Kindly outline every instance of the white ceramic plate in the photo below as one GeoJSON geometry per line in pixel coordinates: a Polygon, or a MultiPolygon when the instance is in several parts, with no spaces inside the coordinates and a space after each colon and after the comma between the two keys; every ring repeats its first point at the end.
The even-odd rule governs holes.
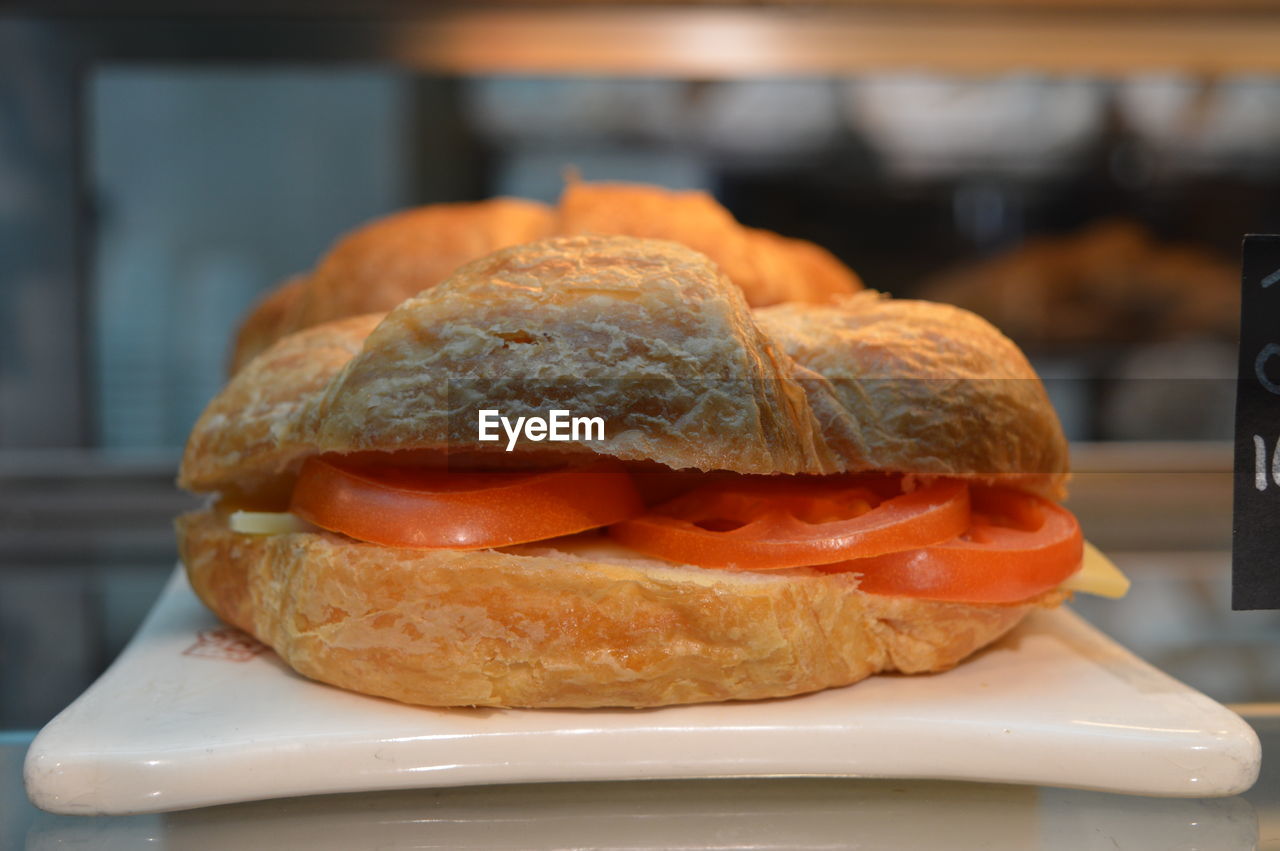
{"type": "Polygon", "coordinates": [[[814,775],[971,780],[1049,785],[1148,795],[1221,796],[1245,791],[1258,776],[1261,749],[1254,731],[1233,712],[1142,662],[1066,610],[1038,613],[1000,642],[948,673],[922,676],[879,676],[850,687],[788,699],[637,710],[562,710],[426,709],[353,694],[303,679],[250,639],[221,625],[195,598],[179,569],[133,642],[103,676],[37,736],[26,758],[25,773],[29,795],[39,807],[58,813],[105,814],[175,810],[232,802],[333,792],[517,782],[742,776],[814,775]]]}

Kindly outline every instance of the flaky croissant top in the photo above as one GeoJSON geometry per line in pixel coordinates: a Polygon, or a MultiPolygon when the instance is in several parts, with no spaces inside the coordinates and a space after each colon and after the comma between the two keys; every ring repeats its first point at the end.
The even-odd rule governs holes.
{"type": "Polygon", "coordinates": [[[179,484],[194,491],[234,491],[287,474],[311,453],[418,449],[490,449],[501,453],[502,446],[477,441],[477,410],[494,408],[510,419],[560,409],[606,420],[605,440],[520,444],[520,449],[541,452],[587,452],[684,468],[758,474],[828,473],[874,469],[925,475],[962,475],[1003,481],[1051,496],[1061,496],[1067,469],[1067,445],[1044,389],[1019,349],[984,320],[957,308],[860,292],[825,305],[793,303],[751,310],[737,287],[704,255],[673,242],[617,236],[554,237],[501,250],[459,268],[451,277],[391,310],[315,326],[279,340],[237,374],[197,421],[185,453],[179,484]]]}

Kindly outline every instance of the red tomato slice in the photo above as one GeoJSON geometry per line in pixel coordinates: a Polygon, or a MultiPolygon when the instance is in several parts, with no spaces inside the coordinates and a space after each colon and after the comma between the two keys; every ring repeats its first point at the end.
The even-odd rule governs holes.
{"type": "Polygon", "coordinates": [[[955,537],[969,526],[968,488],[961,482],[942,479],[903,494],[900,478],[877,475],[858,476],[745,478],[713,483],[694,490],[641,516],[615,525],[608,530],[615,539],[640,553],[704,567],[733,567],[756,570],[777,569],[822,564],[926,546],[955,537]]]}
{"type": "Polygon", "coordinates": [[[852,571],[862,574],[860,589],[870,593],[975,603],[1002,603],[1022,601],[1058,586],[1079,568],[1083,555],[1083,538],[1076,518],[1065,509],[1045,499],[1012,490],[975,486],[972,490],[972,522],[965,534],[942,544],[822,567],[828,571],[852,571]]]}
{"type": "Polygon", "coordinates": [[[429,468],[354,465],[338,456],[313,456],[303,463],[289,510],[317,526],[365,541],[389,546],[424,549],[475,549],[502,546],[571,534],[614,523],[641,513],[645,509],[628,474],[619,462],[604,460],[588,465],[530,472],[449,472],[429,468]]]}

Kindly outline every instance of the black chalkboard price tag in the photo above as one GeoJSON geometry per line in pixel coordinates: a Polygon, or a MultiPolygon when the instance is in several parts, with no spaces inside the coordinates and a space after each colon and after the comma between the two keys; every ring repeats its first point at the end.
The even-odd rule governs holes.
{"type": "Polygon", "coordinates": [[[1233,576],[1232,608],[1237,610],[1280,609],[1280,235],[1249,235],[1244,239],[1242,269],[1242,305],[1236,401],[1232,572],[1233,576]]]}

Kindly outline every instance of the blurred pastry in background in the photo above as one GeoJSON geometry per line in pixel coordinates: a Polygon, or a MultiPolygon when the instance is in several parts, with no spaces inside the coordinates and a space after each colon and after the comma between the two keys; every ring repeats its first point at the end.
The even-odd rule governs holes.
{"type": "Polygon", "coordinates": [[[786,301],[827,302],[835,296],[859,290],[863,286],[855,273],[827,250],[808,241],[781,236],[770,231],[744,227],[708,193],[697,191],[673,191],[651,185],[570,181],[560,200],[558,232],[564,235],[593,233],[664,239],[679,242],[710,257],[743,292],[749,305],[757,308],[786,301]]]}
{"type": "Polygon", "coordinates": [[[305,328],[344,317],[389,310],[411,296],[440,282],[462,264],[498,249],[542,238],[551,234],[555,215],[549,206],[524,199],[500,198],[480,202],[437,204],[406,210],[370,222],[341,237],[309,274],[288,280],[255,304],[237,334],[230,372],[234,373],[277,339],[305,328]]]}
{"type": "Polygon", "coordinates": [[[919,297],[952,303],[982,315],[1022,345],[1030,347],[1085,343],[1134,343],[1197,339],[1232,339],[1239,322],[1239,282],[1237,268],[1200,249],[1158,242],[1141,224],[1124,220],[1103,220],[1070,235],[1029,239],[1017,248],[993,258],[945,272],[924,283],[919,297]]]}
{"type": "Polygon", "coordinates": [[[501,198],[475,203],[436,204],[403,211],[369,222],[340,238],[309,274],[292,278],[259,300],[242,322],[234,344],[230,372],[236,372],[277,339],[304,328],[345,317],[390,310],[408,298],[438,284],[460,265],[496,250],[553,235],[598,234],[656,238],[678,242],[706,254],[738,285],[753,308],[788,301],[825,302],[863,287],[856,274],[831,253],[811,242],[743,226],[708,193],[622,183],[587,183],[571,179],[557,208],[521,199],[501,198]]]}

